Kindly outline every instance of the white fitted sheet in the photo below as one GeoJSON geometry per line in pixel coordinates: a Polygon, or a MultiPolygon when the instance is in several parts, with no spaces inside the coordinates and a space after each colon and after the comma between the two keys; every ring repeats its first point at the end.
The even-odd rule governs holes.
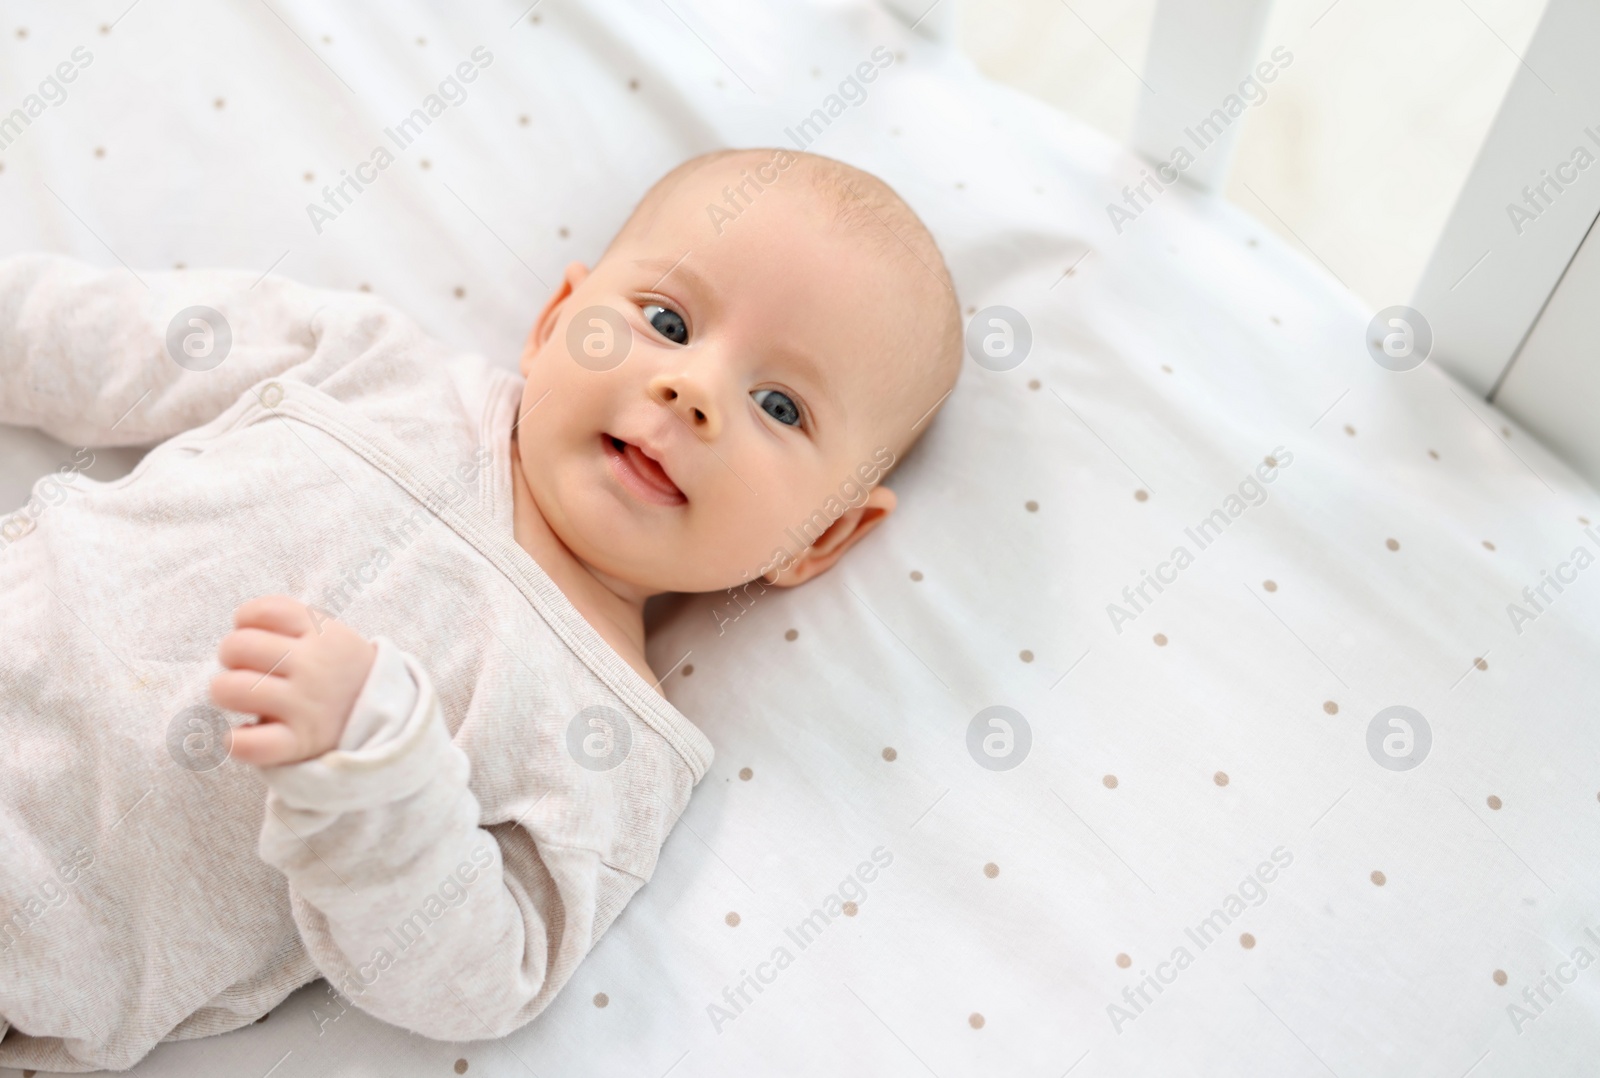
{"type": "MultiPolygon", "coordinates": [[[[331,287],[371,286],[447,339],[510,364],[564,263],[593,259],[649,183],[685,156],[721,145],[775,145],[879,44],[898,60],[808,148],[870,168],[900,190],[939,236],[966,309],[1003,305],[1024,313],[1034,342],[1023,365],[1000,374],[968,361],[954,396],[895,478],[899,512],[832,571],[792,593],[769,592],[719,633],[718,595],[662,603],[649,650],[673,701],[713,739],[718,756],[650,881],[547,1013],[505,1041],[438,1045],[330,1005],[321,981],[289,997],[264,1023],[218,1038],[162,1046],[138,1067],[144,1076],[420,1074],[552,1074],[1253,1075],[1576,1075],[1600,1050],[1600,968],[1559,965],[1579,948],[1600,961],[1600,569],[1588,568],[1519,627],[1506,608],[1580,547],[1600,551],[1578,518],[1600,521],[1600,498],[1528,435],[1430,365],[1394,375],[1365,352],[1366,311],[1320,265],[1232,206],[1172,189],[1118,235],[1105,212],[1142,165],[1081,124],[1000,86],[870,3],[570,0],[473,8],[400,1],[379,13],[292,0],[119,3],[83,11],[39,2],[14,5],[0,33],[0,107],[9,109],[80,44],[94,55],[67,94],[0,155],[0,254],[45,248],[113,266],[250,266],[331,287]],[[484,76],[319,236],[304,209],[480,44],[495,55],[484,76]],[[1423,713],[1434,740],[1421,767],[1390,772],[1368,755],[1367,725],[1392,704],[1423,713]],[[968,755],[968,723],[993,704],[1024,715],[1033,743],[1020,767],[992,772],[968,755]],[[1187,533],[1281,445],[1293,462],[1204,550],[1187,533]],[[789,934],[880,846],[893,861],[803,950],[789,934]],[[1194,559],[1118,633],[1106,608],[1182,544],[1194,559]],[[1128,1020],[1107,1009],[1157,969],[1177,976],[1128,1020]],[[1243,912],[1205,947],[1189,934],[1233,893],[1243,912]],[[1547,971],[1573,977],[1537,1014],[1522,993],[1547,971]],[[1288,862],[1259,893],[1243,880],[1275,851],[1288,862]],[[758,969],[771,980],[733,1008],[723,993],[758,969]]],[[[73,450],[5,430],[2,506],[73,450]]]]}

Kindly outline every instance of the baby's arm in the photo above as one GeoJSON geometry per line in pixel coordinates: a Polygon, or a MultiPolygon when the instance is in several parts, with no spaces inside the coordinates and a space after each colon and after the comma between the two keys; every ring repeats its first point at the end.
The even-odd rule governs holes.
{"type": "Polygon", "coordinates": [[[379,636],[375,658],[355,631],[283,596],[245,603],[235,618],[250,631],[226,637],[221,652],[227,671],[213,685],[218,705],[250,712],[264,675],[278,719],[233,731],[236,759],[291,758],[301,762],[262,768],[269,790],[258,852],[288,878],[293,912],[309,954],[335,989],[364,1010],[390,1023],[445,1041],[504,1036],[538,1014],[592,944],[603,909],[614,913],[644,881],[603,867],[592,851],[545,843],[537,819],[503,825],[500,837],[480,826],[480,806],[468,786],[469,760],[449,734],[429,677],[416,660],[379,636]],[[331,735],[338,745],[321,756],[301,757],[331,735]]]}
{"type": "Polygon", "coordinates": [[[236,271],[206,270],[134,274],[125,268],[106,270],[54,255],[25,255],[0,260],[0,422],[35,427],[64,442],[83,446],[152,444],[212,420],[253,385],[306,361],[318,343],[311,319],[332,295],[279,278],[236,271]]]}

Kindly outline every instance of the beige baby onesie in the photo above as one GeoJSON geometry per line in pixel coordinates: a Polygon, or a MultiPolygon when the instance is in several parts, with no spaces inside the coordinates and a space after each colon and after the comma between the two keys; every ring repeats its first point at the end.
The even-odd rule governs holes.
{"type": "Polygon", "coordinates": [[[376,1017],[439,1040],[499,1037],[538,1015],[654,868],[663,842],[713,758],[708,739],[605,643],[513,537],[509,439],[522,379],[475,356],[454,354],[374,298],[233,273],[104,271],[52,256],[0,260],[0,422],[35,426],[73,446],[156,445],[126,478],[98,483],[80,474],[43,479],[29,505],[0,521],[0,1015],[13,1025],[0,1041],[0,1066],[66,1071],[131,1067],[159,1041],[207,1036],[246,1025],[318,975],[376,1017]],[[378,657],[337,750],[303,763],[260,771],[223,758],[227,728],[248,718],[209,706],[217,646],[241,601],[278,592],[312,603],[379,643],[378,657]]]}

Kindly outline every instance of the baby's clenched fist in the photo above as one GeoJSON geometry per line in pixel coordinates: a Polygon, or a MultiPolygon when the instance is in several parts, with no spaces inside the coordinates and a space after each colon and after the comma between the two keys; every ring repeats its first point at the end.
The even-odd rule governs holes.
{"type": "Polygon", "coordinates": [[[288,764],[314,758],[336,747],[377,654],[377,647],[354,630],[290,597],[276,595],[257,598],[238,606],[234,615],[236,630],[220,640],[218,658],[225,670],[211,681],[211,698],[218,707],[258,716],[261,721],[233,729],[229,756],[242,762],[262,767],[288,764]]]}

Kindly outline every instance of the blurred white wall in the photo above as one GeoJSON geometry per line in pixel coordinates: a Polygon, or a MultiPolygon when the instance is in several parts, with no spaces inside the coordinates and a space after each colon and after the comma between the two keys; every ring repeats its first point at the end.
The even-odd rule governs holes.
{"type": "MultiPolygon", "coordinates": [[[[1248,112],[1226,195],[1290,242],[1307,248],[1374,309],[1407,302],[1545,6],[1545,0],[1277,0],[1262,40],[1262,53],[1286,46],[1295,57],[1264,103],[1248,112]]],[[[1126,143],[1144,87],[1138,80],[1156,0],[958,0],[957,41],[985,73],[1044,99],[1126,143]]]]}

